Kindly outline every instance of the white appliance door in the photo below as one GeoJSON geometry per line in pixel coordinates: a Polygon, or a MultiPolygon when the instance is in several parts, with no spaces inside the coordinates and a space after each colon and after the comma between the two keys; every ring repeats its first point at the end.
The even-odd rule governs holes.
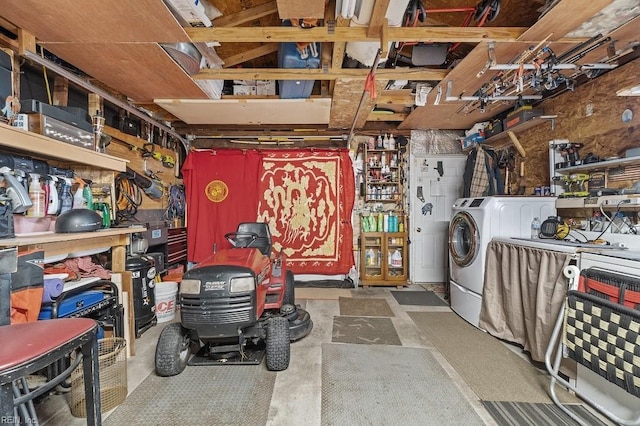
{"type": "Polygon", "coordinates": [[[449,243],[449,254],[453,263],[462,268],[470,266],[476,259],[479,253],[481,246],[479,231],[477,224],[472,215],[465,211],[459,211],[453,217],[450,223],[448,239],[449,243]]]}
{"type": "Polygon", "coordinates": [[[463,183],[462,177],[467,156],[460,155],[417,156],[410,155],[410,184],[409,188],[410,218],[410,277],[413,282],[447,282],[447,234],[449,222],[452,215],[452,207],[456,199],[462,195],[463,183]]]}

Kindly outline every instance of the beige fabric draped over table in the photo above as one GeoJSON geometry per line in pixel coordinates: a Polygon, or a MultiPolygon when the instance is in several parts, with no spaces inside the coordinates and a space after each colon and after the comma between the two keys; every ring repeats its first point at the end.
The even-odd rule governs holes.
{"type": "Polygon", "coordinates": [[[491,241],[487,248],[485,280],[479,326],[495,337],[522,345],[530,353],[533,360],[543,362],[545,353],[555,321],[567,292],[567,280],[563,274],[564,267],[570,264],[573,254],[527,247],[495,241],[491,241]]]}

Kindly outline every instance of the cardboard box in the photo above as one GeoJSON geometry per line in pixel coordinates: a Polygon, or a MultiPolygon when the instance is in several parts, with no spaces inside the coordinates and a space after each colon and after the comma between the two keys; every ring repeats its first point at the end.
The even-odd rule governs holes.
{"type": "Polygon", "coordinates": [[[259,96],[265,96],[276,95],[276,85],[275,80],[256,80],[256,94],[259,96]]]}
{"type": "Polygon", "coordinates": [[[465,137],[462,141],[462,149],[465,150],[472,148],[476,143],[480,143],[484,141],[485,138],[479,133],[474,133],[465,137]]]}
{"type": "Polygon", "coordinates": [[[237,85],[233,85],[233,95],[240,96],[255,96],[257,92],[256,86],[237,85]]]}

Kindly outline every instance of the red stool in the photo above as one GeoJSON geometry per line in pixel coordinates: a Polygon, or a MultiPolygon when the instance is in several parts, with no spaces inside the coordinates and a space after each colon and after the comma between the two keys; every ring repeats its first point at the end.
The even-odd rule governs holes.
{"type": "MultiPolygon", "coordinates": [[[[101,418],[97,332],[97,324],[94,320],[86,318],[68,318],[0,326],[0,423],[17,423],[19,411],[22,418],[31,417],[28,407],[33,411],[32,400],[48,391],[64,380],[82,362],[83,366],[87,420],[87,425],[101,425],[101,418]],[[69,355],[75,351],[77,355],[69,368],[62,372],[44,385],[32,391],[26,389],[26,377],[69,355]],[[22,382],[23,386],[16,385],[16,381],[22,382]]],[[[27,422],[37,424],[37,419],[28,419],[27,422]]]]}

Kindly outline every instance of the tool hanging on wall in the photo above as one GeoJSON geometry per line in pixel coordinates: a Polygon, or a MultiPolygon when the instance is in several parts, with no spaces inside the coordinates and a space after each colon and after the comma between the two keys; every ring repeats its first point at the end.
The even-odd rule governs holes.
{"type": "Polygon", "coordinates": [[[174,168],[176,163],[175,157],[165,154],[155,150],[155,145],[152,143],[146,143],[141,147],[138,146],[119,139],[114,139],[118,142],[129,147],[133,152],[140,152],[143,158],[152,158],[157,161],[161,163],[163,167],[170,168],[174,168]]]}

